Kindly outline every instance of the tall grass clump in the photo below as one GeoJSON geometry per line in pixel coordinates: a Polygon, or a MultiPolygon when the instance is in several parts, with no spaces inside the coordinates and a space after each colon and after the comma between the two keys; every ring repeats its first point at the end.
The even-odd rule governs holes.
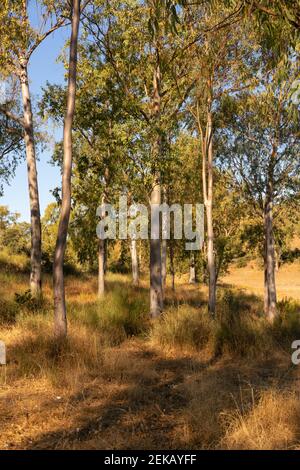
{"type": "Polygon", "coordinates": [[[253,303],[249,304],[248,299],[242,292],[234,292],[230,290],[224,290],[218,303],[217,322],[215,341],[215,356],[224,354],[237,355],[242,357],[262,355],[272,347],[272,338],[270,334],[268,324],[262,313],[262,309],[253,310],[253,303]]]}
{"type": "Polygon", "coordinates": [[[53,325],[52,310],[47,313],[28,313],[19,316],[13,329],[2,329],[1,336],[7,346],[7,354],[9,365],[7,381],[10,382],[14,379],[20,378],[43,378],[49,380],[53,385],[71,387],[76,383],[80,383],[80,378],[94,370],[98,370],[102,360],[102,342],[99,332],[94,332],[88,327],[82,324],[71,325],[67,339],[58,342],[53,335],[53,325]]]}
{"type": "Polygon", "coordinates": [[[88,304],[82,305],[74,303],[70,305],[71,318],[75,319],[75,321],[83,323],[99,331],[105,335],[106,339],[109,344],[118,344],[128,337],[142,334],[148,329],[148,310],[149,312],[148,302],[143,291],[134,288],[126,289],[122,289],[122,287],[118,287],[111,291],[106,293],[103,299],[88,304]]]}
{"type": "Polygon", "coordinates": [[[174,348],[178,347],[184,349],[190,349],[199,350],[207,346],[209,341],[213,334],[214,326],[212,319],[210,318],[205,310],[201,310],[192,307],[186,304],[178,307],[173,307],[166,311],[162,318],[155,322],[152,327],[150,334],[150,340],[155,343],[165,348],[174,348]]]}
{"type": "Polygon", "coordinates": [[[10,325],[14,323],[15,323],[19,310],[17,305],[15,302],[1,298],[0,299],[0,325],[10,325]]]}
{"type": "Polygon", "coordinates": [[[299,393],[279,390],[273,390],[263,391],[257,401],[253,401],[250,407],[237,408],[234,412],[223,415],[226,432],[221,444],[223,448],[238,450],[243,450],[247,449],[254,450],[277,450],[290,449],[299,445],[300,434],[299,429],[300,410],[299,407],[299,393]]]}
{"type": "Polygon", "coordinates": [[[274,323],[272,326],[272,333],[276,341],[279,342],[282,347],[287,348],[290,352],[291,342],[294,340],[300,338],[300,303],[292,299],[284,299],[277,303],[278,315],[275,319],[274,323]]]}

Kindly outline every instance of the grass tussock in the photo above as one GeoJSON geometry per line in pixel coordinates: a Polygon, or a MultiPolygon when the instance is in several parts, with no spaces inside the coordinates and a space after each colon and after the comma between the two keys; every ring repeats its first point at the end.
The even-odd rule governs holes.
{"type": "Polygon", "coordinates": [[[261,393],[257,402],[253,401],[248,410],[242,409],[241,408],[230,414],[224,416],[224,424],[226,428],[226,432],[222,442],[223,448],[232,449],[241,449],[276,450],[296,448],[299,444],[300,434],[300,410],[299,393],[279,390],[272,390],[261,393]]]}
{"type": "Polygon", "coordinates": [[[109,292],[101,299],[84,305],[76,303],[70,304],[70,314],[72,319],[78,324],[83,324],[102,333],[110,345],[120,344],[128,337],[144,334],[148,327],[148,303],[145,292],[132,288],[126,289],[119,287],[109,292]]]}
{"type": "Polygon", "coordinates": [[[100,343],[101,338],[83,325],[79,327],[73,326],[70,329],[68,339],[62,343],[57,343],[53,337],[53,324],[51,315],[39,314],[27,314],[19,318],[17,323],[11,330],[7,330],[1,336],[6,343],[9,363],[7,381],[11,381],[22,378],[35,379],[48,379],[50,383],[72,387],[74,381],[80,381],[80,379],[86,372],[98,367],[100,359],[100,343]]]}
{"type": "Polygon", "coordinates": [[[210,318],[205,307],[196,308],[186,303],[178,307],[169,308],[160,320],[153,325],[150,335],[152,342],[164,348],[177,348],[197,351],[206,347],[211,350],[213,357],[229,356],[238,357],[264,357],[267,353],[271,353],[279,347],[289,351],[291,343],[296,336],[300,336],[300,304],[292,300],[288,300],[279,303],[279,315],[272,327],[264,317],[262,302],[253,296],[249,296],[240,291],[224,290],[219,298],[217,314],[214,319],[210,318]]]}
{"type": "Polygon", "coordinates": [[[200,350],[207,346],[213,334],[215,328],[214,323],[203,309],[199,310],[186,304],[178,307],[173,307],[168,310],[159,321],[155,322],[150,333],[150,339],[154,344],[158,344],[164,348],[175,348],[191,350],[200,350]]]}

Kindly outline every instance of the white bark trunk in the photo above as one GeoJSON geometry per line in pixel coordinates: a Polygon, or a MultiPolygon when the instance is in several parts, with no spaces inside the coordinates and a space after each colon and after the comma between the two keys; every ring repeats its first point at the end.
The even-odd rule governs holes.
{"type": "Polygon", "coordinates": [[[171,239],[170,244],[170,266],[171,278],[171,282],[172,290],[175,291],[175,273],[174,256],[174,251],[173,242],[171,239]]]}
{"type": "MultiPolygon", "coordinates": [[[[208,308],[211,315],[215,316],[216,300],[216,273],[215,266],[214,243],[213,218],[212,210],[213,200],[213,141],[212,118],[212,113],[210,109],[208,112],[207,126],[208,130],[207,149],[207,194],[205,206],[206,206],[207,235],[207,263],[209,278],[209,295],[208,308]]],[[[204,170],[206,166],[206,162],[205,161],[204,170]]],[[[206,173],[205,175],[205,181],[206,179],[206,173]]],[[[206,188],[206,181],[205,186],[206,188]]]]}
{"type": "Polygon", "coordinates": [[[214,238],[212,216],[212,206],[210,200],[206,206],[207,224],[207,239],[208,237],[207,246],[207,262],[209,278],[209,301],[208,306],[210,314],[213,316],[215,315],[216,299],[216,284],[215,269],[214,246],[214,238]]]}
{"type": "Polygon", "coordinates": [[[162,285],[163,297],[165,294],[166,283],[167,273],[167,240],[162,240],[161,247],[161,253],[162,275],[162,285]]]}
{"type": "Polygon", "coordinates": [[[24,118],[24,135],[26,150],[27,169],[30,207],[31,231],[31,261],[30,284],[30,290],[33,297],[38,298],[41,294],[41,228],[40,213],[39,196],[37,174],[34,135],[32,110],[30,93],[28,80],[27,61],[22,64],[21,62],[22,70],[21,77],[20,75],[24,118]]]}
{"type": "Polygon", "coordinates": [[[269,195],[265,204],[264,218],[265,232],[265,254],[266,258],[265,262],[266,268],[266,273],[265,288],[268,290],[265,294],[265,313],[268,319],[272,322],[276,315],[276,306],[277,298],[275,276],[275,265],[276,267],[275,252],[273,230],[272,200],[272,197],[269,195]]]}
{"type": "Polygon", "coordinates": [[[195,260],[195,256],[193,252],[191,255],[190,264],[190,268],[189,283],[191,284],[195,284],[196,282],[196,273],[195,260]]]}
{"type": "Polygon", "coordinates": [[[139,283],[139,270],[138,263],[137,246],[137,242],[135,238],[131,239],[130,248],[131,256],[132,272],[133,284],[137,286],[139,283]]]}
{"type": "Polygon", "coordinates": [[[103,240],[99,239],[98,256],[98,297],[100,298],[104,295],[105,291],[105,240],[103,240]]]}
{"type": "MultiPolygon", "coordinates": [[[[153,318],[160,316],[163,308],[162,279],[161,272],[161,245],[160,238],[153,240],[151,236],[150,243],[150,316],[153,318]]],[[[151,194],[150,204],[161,204],[161,196],[160,185],[159,180],[154,184],[151,194]]]]}
{"type": "Polygon", "coordinates": [[[75,109],[76,85],[77,63],[77,54],[78,38],[80,15],[80,0],[73,0],[72,5],[72,18],[69,63],[69,70],[67,94],[67,105],[64,123],[64,131],[63,138],[64,152],[62,182],[62,203],[54,257],[53,272],[54,306],[54,332],[57,337],[65,337],[67,333],[67,323],[65,297],[63,266],[67,240],[67,236],[71,206],[71,183],[72,161],[72,126],[75,109]]]}
{"type": "MultiPolygon", "coordinates": [[[[151,236],[150,243],[150,317],[155,318],[161,315],[163,308],[162,275],[161,268],[161,244],[160,237],[153,240],[151,236]]],[[[161,181],[158,162],[161,158],[161,137],[157,129],[153,149],[153,163],[153,182],[150,200],[150,204],[161,204],[161,181]]],[[[156,127],[159,127],[160,122],[161,100],[160,92],[161,82],[161,74],[160,70],[158,44],[156,47],[156,55],[157,61],[153,76],[153,99],[152,103],[153,109],[153,116],[156,127]]]]}

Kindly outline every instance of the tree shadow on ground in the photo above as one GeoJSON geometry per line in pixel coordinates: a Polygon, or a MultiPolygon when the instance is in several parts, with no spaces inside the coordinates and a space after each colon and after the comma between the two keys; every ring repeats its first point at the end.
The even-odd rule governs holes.
{"type": "Polygon", "coordinates": [[[245,409],[252,403],[253,393],[279,386],[283,387],[287,377],[291,373],[285,361],[279,361],[275,368],[273,359],[232,364],[231,359],[215,361],[203,360],[188,356],[172,358],[164,357],[149,347],[136,347],[134,343],[120,369],[103,368],[92,387],[86,386],[68,398],[69,404],[74,409],[74,418],[71,425],[66,429],[60,429],[42,434],[31,443],[23,442],[26,449],[158,449],[169,449],[208,448],[213,442],[216,448],[224,433],[224,428],[220,425],[219,416],[235,409],[239,403],[245,409]],[[113,393],[105,394],[105,384],[113,385],[113,393]]]}

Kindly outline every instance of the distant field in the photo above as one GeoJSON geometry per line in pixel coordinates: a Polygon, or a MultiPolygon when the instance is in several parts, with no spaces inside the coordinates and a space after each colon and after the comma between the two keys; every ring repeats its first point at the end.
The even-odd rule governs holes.
{"type": "MultiPolygon", "coordinates": [[[[221,278],[222,283],[229,284],[246,290],[247,291],[255,294],[261,296],[263,295],[263,270],[258,268],[258,267],[254,262],[245,267],[242,268],[232,267],[227,275],[221,278]]],[[[278,298],[280,300],[287,297],[287,298],[291,297],[298,300],[300,299],[300,263],[294,263],[281,267],[276,274],[276,279],[278,298]]]]}

